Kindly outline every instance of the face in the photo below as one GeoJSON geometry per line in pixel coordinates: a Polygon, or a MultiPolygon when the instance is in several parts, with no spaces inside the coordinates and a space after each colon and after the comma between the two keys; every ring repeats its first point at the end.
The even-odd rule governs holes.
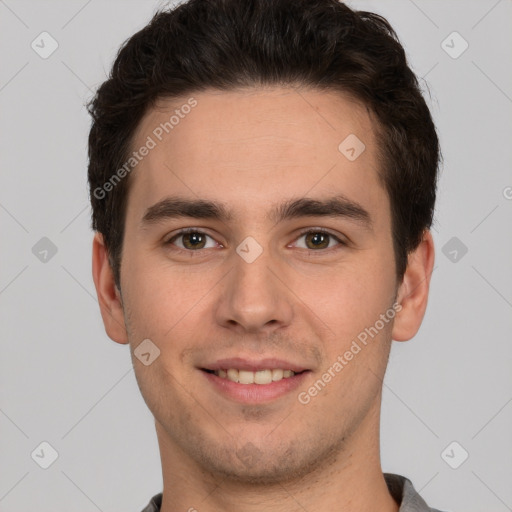
{"type": "Polygon", "coordinates": [[[389,199],[376,173],[379,166],[372,120],[363,106],[337,93],[278,88],[274,89],[196,93],[194,101],[163,101],[145,116],[136,133],[133,148],[141,148],[151,138],[155,144],[132,172],[128,199],[121,272],[122,315],[116,320],[126,328],[126,339],[112,331],[109,335],[118,342],[129,342],[138,384],[146,403],[155,417],[160,444],[180,458],[210,472],[245,481],[273,482],[299,476],[349,448],[354,435],[369,426],[376,430],[381,389],[391,341],[397,291],[389,199]],[[133,353],[146,338],[153,354],[160,354],[146,366],[133,353]],[[167,133],[161,127],[177,109],[179,119],[167,133]]]}

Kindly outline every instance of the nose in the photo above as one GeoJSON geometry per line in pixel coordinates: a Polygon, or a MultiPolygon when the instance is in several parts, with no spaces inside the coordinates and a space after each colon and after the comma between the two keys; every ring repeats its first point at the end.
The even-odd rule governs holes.
{"type": "Polygon", "coordinates": [[[221,326],[236,330],[238,334],[253,333],[269,333],[290,324],[293,316],[293,294],[286,284],[286,279],[278,261],[274,259],[268,251],[264,250],[256,259],[245,258],[237,253],[233,255],[233,267],[224,280],[216,312],[217,321],[221,326]]]}

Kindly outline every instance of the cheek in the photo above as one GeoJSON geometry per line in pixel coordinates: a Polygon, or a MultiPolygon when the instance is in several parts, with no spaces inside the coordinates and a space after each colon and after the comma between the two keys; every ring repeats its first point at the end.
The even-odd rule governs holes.
{"type": "Polygon", "coordinates": [[[346,339],[357,334],[362,329],[374,323],[391,305],[395,290],[394,263],[387,258],[378,258],[365,254],[351,262],[333,269],[321,276],[317,275],[313,281],[304,280],[297,293],[334,332],[337,338],[346,339]]]}
{"type": "Polygon", "coordinates": [[[307,303],[314,304],[314,311],[329,328],[329,333],[323,341],[325,372],[331,371],[335,376],[322,392],[322,398],[318,400],[318,414],[321,414],[321,402],[325,408],[331,408],[334,415],[342,416],[347,407],[353,409],[354,413],[361,414],[369,407],[380,387],[385,370],[390,346],[392,325],[395,312],[392,307],[394,288],[394,274],[390,274],[387,263],[375,261],[373,265],[364,266],[365,271],[355,268],[324,282],[324,293],[318,293],[315,299],[311,294],[307,303]]]}
{"type": "Polygon", "coordinates": [[[169,334],[171,329],[189,315],[193,315],[203,296],[215,283],[211,273],[207,275],[191,273],[173,268],[172,264],[160,256],[156,258],[149,255],[136,256],[132,253],[131,257],[126,259],[123,271],[127,278],[123,284],[126,295],[129,299],[133,327],[146,337],[162,338],[169,334]]]}

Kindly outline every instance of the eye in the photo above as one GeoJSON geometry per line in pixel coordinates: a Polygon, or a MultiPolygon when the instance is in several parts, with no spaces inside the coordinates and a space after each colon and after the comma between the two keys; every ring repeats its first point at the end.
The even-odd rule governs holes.
{"type": "MultiPolygon", "coordinates": [[[[187,228],[180,231],[164,243],[166,245],[175,245],[181,250],[192,252],[202,249],[215,248],[218,244],[211,236],[200,230],[195,228],[187,228]],[[209,246],[207,238],[212,241],[209,246]],[[179,240],[181,243],[174,243],[179,240]]],[[[303,231],[297,239],[305,238],[305,246],[298,248],[303,248],[307,250],[318,251],[322,249],[329,249],[337,245],[347,245],[339,237],[321,228],[311,229],[303,231]]]]}
{"type": "Polygon", "coordinates": [[[342,240],[333,234],[321,228],[311,229],[302,232],[298,239],[305,237],[305,241],[306,247],[300,247],[311,250],[316,251],[320,249],[326,249],[333,248],[331,242],[337,241],[339,245],[347,245],[342,240]]]}
{"type": "Polygon", "coordinates": [[[194,251],[200,249],[210,248],[215,247],[216,242],[215,242],[209,246],[206,245],[208,238],[213,240],[213,238],[200,230],[192,228],[182,230],[165,242],[165,245],[177,245],[177,247],[183,250],[194,251]],[[179,244],[175,244],[173,241],[182,239],[181,245],[179,244]]]}

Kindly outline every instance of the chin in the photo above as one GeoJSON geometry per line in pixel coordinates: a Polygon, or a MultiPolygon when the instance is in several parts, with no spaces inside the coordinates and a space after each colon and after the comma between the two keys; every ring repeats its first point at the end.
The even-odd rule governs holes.
{"type": "Polygon", "coordinates": [[[215,473],[233,482],[240,484],[245,484],[253,486],[257,485],[266,486],[286,483],[295,480],[304,476],[310,471],[310,466],[299,465],[291,463],[291,461],[274,461],[261,462],[249,468],[245,463],[223,465],[218,463],[214,469],[211,465],[207,465],[210,471],[214,470],[215,473]]]}
{"type": "Polygon", "coordinates": [[[215,452],[215,456],[211,450],[200,453],[196,452],[197,460],[205,471],[240,484],[268,486],[288,483],[300,479],[326,463],[328,459],[337,453],[336,447],[331,445],[323,445],[320,441],[317,446],[309,446],[305,443],[293,442],[288,441],[288,447],[283,444],[279,447],[262,444],[258,447],[249,441],[235,452],[233,451],[234,445],[215,452]]]}

